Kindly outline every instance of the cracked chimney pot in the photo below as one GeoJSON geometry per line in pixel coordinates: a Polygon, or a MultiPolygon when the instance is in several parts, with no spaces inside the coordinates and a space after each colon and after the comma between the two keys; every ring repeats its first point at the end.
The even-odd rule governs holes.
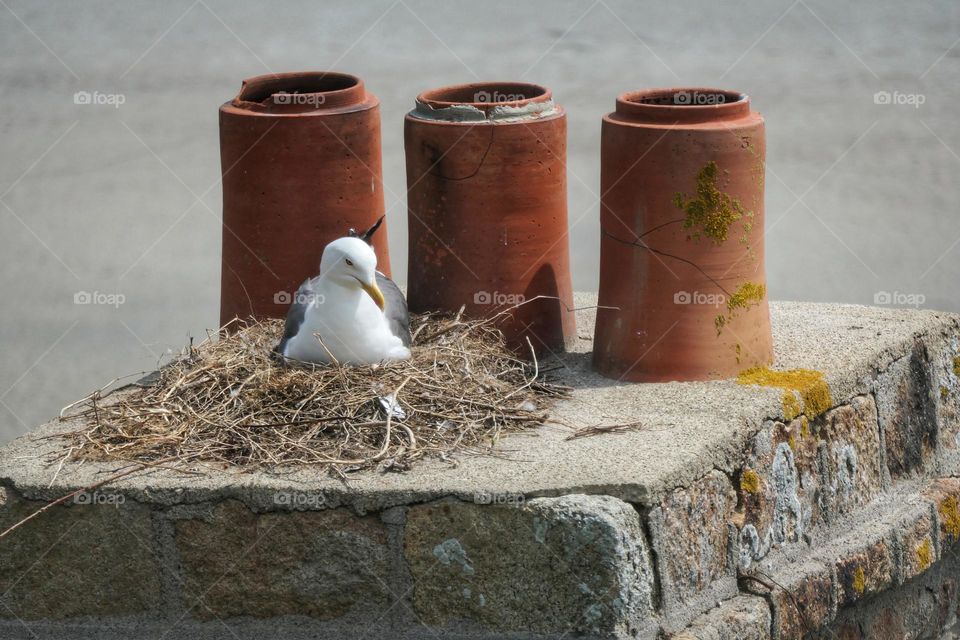
{"type": "Polygon", "coordinates": [[[773,356],[764,264],[764,201],[765,147],[764,122],[743,93],[707,88],[646,89],[619,96],[615,111],[603,117],[601,143],[601,255],[599,301],[593,359],[594,369],[609,378],[636,381],[700,380],[732,377],[744,369],[771,364],[773,356]]]}
{"type": "Polygon", "coordinates": [[[417,96],[415,108],[405,118],[405,144],[408,192],[409,264],[409,301],[411,312],[442,310],[456,313],[463,305],[472,317],[492,317],[509,309],[498,325],[517,352],[529,356],[528,338],[538,353],[560,350],[576,341],[569,264],[566,193],[566,114],[553,100],[550,90],[539,85],[516,82],[483,82],[432,89],[417,96]]]}

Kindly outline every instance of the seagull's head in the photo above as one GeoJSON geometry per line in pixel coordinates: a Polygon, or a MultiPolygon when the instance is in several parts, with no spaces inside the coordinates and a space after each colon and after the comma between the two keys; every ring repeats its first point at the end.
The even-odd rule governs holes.
{"type": "Polygon", "coordinates": [[[346,287],[363,289],[375,302],[382,311],[385,305],[384,297],[376,282],[377,259],[373,248],[360,238],[352,237],[342,237],[326,245],[321,259],[320,274],[322,278],[346,287]]]}

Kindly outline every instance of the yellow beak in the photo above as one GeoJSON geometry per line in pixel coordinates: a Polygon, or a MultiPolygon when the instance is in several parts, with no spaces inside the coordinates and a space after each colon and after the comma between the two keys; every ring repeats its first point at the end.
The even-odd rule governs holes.
{"type": "Polygon", "coordinates": [[[385,300],[382,292],[376,284],[375,282],[370,283],[360,282],[361,286],[366,293],[370,296],[381,310],[384,310],[385,306],[385,300]]]}

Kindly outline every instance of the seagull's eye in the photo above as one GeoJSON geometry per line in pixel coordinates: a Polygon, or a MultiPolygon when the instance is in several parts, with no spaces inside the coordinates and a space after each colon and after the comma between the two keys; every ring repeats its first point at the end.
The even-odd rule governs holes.
{"type": "Polygon", "coordinates": [[[350,259],[346,258],[345,261],[348,266],[354,266],[354,264],[350,259]]]}

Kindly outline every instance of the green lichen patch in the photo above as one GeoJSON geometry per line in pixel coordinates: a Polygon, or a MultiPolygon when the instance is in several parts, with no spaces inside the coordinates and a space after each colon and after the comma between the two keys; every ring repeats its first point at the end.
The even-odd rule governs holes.
{"type": "Polygon", "coordinates": [[[696,197],[686,199],[680,191],[674,195],[674,205],[685,213],[683,228],[695,230],[690,237],[699,240],[702,235],[708,237],[716,244],[721,244],[727,239],[729,227],[746,214],[739,201],[719,189],[717,184],[718,168],[716,162],[710,160],[699,172],[697,176],[696,197]]]}
{"type": "Polygon", "coordinates": [[[960,379],[960,356],[958,356],[953,358],[953,371],[956,376],[960,379]]]}
{"type": "Polygon", "coordinates": [[[792,420],[802,413],[811,418],[826,412],[833,404],[832,396],[828,385],[821,372],[807,369],[796,369],[785,371],[776,371],[763,367],[754,367],[743,372],[737,377],[737,382],[744,385],[756,385],[784,389],[782,401],[785,420],[792,420]]]}

